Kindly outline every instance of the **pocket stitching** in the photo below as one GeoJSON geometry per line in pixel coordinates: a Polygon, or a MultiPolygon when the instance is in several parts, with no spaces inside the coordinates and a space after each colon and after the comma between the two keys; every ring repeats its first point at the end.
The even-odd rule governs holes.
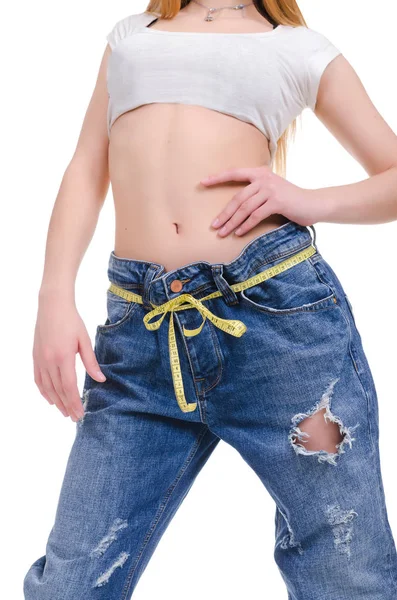
{"type": "Polygon", "coordinates": [[[115,329],[122,325],[127,321],[128,321],[139,305],[139,303],[135,302],[129,302],[129,306],[127,306],[126,312],[121,319],[114,323],[110,323],[107,325],[97,325],[97,331],[102,332],[106,332],[106,331],[115,329]]]}
{"type": "Polygon", "coordinates": [[[321,299],[311,303],[292,308],[279,309],[268,307],[256,303],[245,295],[243,290],[240,292],[242,299],[255,309],[256,309],[267,314],[274,315],[299,314],[307,312],[316,312],[332,308],[336,306],[336,297],[334,293],[332,293],[324,299],[321,299]],[[324,307],[320,305],[325,304],[324,307]]]}
{"type": "Polygon", "coordinates": [[[308,261],[312,269],[315,273],[320,282],[326,286],[331,292],[333,294],[336,296],[336,290],[331,284],[320,272],[316,265],[321,261],[322,257],[319,253],[316,261],[312,261],[311,258],[313,257],[309,257],[308,261]]]}
{"type": "Polygon", "coordinates": [[[255,265],[255,267],[250,270],[247,275],[247,279],[254,274],[257,269],[262,266],[267,265],[281,258],[288,258],[298,252],[305,249],[310,247],[313,244],[308,244],[305,242],[300,245],[293,248],[289,248],[284,251],[266,258],[263,262],[255,265]]]}
{"type": "MultiPolygon", "coordinates": [[[[315,312],[329,308],[333,308],[333,306],[337,304],[337,297],[334,288],[326,281],[321,277],[311,260],[312,256],[306,260],[308,260],[311,268],[314,272],[321,284],[322,284],[327,288],[330,293],[328,296],[322,299],[296,307],[282,309],[272,308],[255,302],[244,294],[244,290],[240,291],[242,299],[247,302],[256,309],[266,313],[267,314],[281,314],[279,315],[307,312],[315,312]],[[320,306],[325,302],[326,306],[320,306]]],[[[321,256],[319,253],[314,256],[319,256],[321,260],[321,256]]]]}

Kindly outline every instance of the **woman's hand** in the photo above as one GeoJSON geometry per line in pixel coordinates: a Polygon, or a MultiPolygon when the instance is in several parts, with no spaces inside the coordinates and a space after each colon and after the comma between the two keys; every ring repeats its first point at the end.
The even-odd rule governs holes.
{"type": "Polygon", "coordinates": [[[291,183],[274,173],[268,165],[252,168],[234,168],[202,179],[201,183],[207,186],[230,181],[247,181],[251,183],[235,194],[223,210],[212,223],[213,228],[219,229],[218,234],[223,238],[238,227],[234,234],[242,235],[257,225],[261,221],[273,214],[281,214],[291,220],[303,225],[311,225],[319,221],[323,213],[322,208],[316,200],[315,191],[301,188],[291,183]]]}
{"type": "Polygon", "coordinates": [[[74,422],[83,416],[84,412],[78,388],[75,367],[75,354],[79,352],[87,372],[93,379],[102,382],[106,379],[99,366],[86,328],[73,303],[67,300],[47,298],[40,300],[35,330],[33,351],[34,367],[34,380],[44,398],[51,404],[55,404],[65,417],[70,416],[74,422]]]}

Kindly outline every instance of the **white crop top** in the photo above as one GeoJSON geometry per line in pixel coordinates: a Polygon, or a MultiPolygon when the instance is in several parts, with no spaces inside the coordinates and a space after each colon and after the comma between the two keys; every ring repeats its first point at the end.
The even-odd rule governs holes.
{"type": "Polygon", "coordinates": [[[109,98],[107,119],[108,135],[115,120],[122,114],[142,105],[153,103],[183,103],[202,106],[234,117],[253,125],[264,134],[269,141],[270,156],[273,161],[278,139],[291,122],[307,107],[314,110],[321,75],[330,61],[342,52],[323,35],[307,26],[279,25],[269,32],[244,33],[176,32],[153,29],[148,26],[158,15],[146,12],[130,15],[118,21],[106,37],[112,51],[108,59],[107,84],[109,98]]]}

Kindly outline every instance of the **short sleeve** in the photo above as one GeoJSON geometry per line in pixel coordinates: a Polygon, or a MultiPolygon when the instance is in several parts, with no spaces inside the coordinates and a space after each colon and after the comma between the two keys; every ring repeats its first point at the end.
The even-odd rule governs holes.
{"type": "Polygon", "coordinates": [[[307,69],[306,74],[307,78],[306,95],[306,106],[312,110],[315,108],[321,77],[329,63],[337,56],[341,54],[341,50],[336,46],[326,37],[320,33],[308,28],[308,40],[307,69]]]}
{"type": "Polygon", "coordinates": [[[130,26],[130,17],[126,17],[116,22],[110,32],[106,35],[106,39],[110,46],[113,51],[116,46],[128,33],[130,26]]]}
{"type": "Polygon", "coordinates": [[[112,50],[125,38],[131,34],[138,27],[142,25],[146,26],[153,18],[159,16],[158,13],[154,12],[143,11],[143,12],[130,15],[123,18],[116,22],[110,32],[106,36],[107,41],[112,50]]]}

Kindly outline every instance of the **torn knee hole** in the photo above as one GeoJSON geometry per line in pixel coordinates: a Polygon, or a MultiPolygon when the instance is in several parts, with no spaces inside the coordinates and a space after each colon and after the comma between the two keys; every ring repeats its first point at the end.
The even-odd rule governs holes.
{"type": "MultiPolygon", "coordinates": [[[[323,450],[329,452],[336,452],[338,446],[342,441],[344,439],[336,422],[328,422],[326,418],[326,410],[325,408],[318,411],[314,414],[306,418],[300,423],[299,428],[302,433],[302,437],[300,441],[307,450],[323,450]]],[[[296,443],[296,438],[292,443],[296,443]]]]}
{"type": "Polygon", "coordinates": [[[329,383],[319,402],[307,413],[299,413],[292,418],[292,426],[289,435],[289,440],[297,455],[317,455],[318,462],[327,462],[335,465],[337,457],[344,453],[346,443],[351,449],[353,440],[352,433],[359,424],[357,424],[353,427],[346,427],[340,418],[331,412],[330,401],[333,389],[339,378],[336,378],[329,383]]]}

